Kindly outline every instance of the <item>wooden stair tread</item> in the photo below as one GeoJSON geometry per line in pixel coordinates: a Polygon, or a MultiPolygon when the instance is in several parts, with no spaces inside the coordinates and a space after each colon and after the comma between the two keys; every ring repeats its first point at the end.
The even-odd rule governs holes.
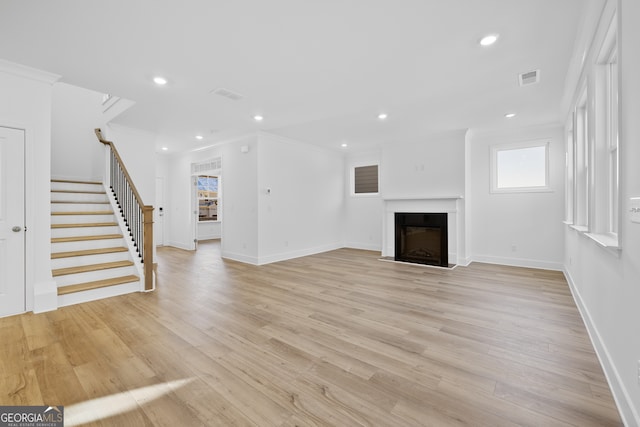
{"type": "Polygon", "coordinates": [[[113,247],[109,248],[104,248],[83,250],[62,252],[56,252],[51,254],[51,259],[56,259],[72,257],[91,255],[96,255],[114,253],[122,252],[126,252],[129,250],[125,247],[113,247]]]}
{"type": "Polygon", "coordinates": [[[67,183],[86,184],[91,184],[102,185],[102,183],[101,182],[89,181],[71,180],[55,179],[51,179],[51,182],[62,183],[67,183]]]}
{"type": "Polygon", "coordinates": [[[117,261],[97,264],[86,265],[73,267],[69,267],[52,270],[53,277],[65,275],[81,273],[104,270],[115,268],[126,267],[132,266],[135,264],[132,261],[125,260],[121,261],[117,261]]]}
{"type": "Polygon", "coordinates": [[[80,241],[99,240],[114,239],[118,239],[124,237],[120,234],[108,234],[106,235],[79,236],[66,237],[52,238],[50,243],[56,243],[71,242],[80,241]]]}
{"type": "Polygon", "coordinates": [[[114,222],[109,222],[105,223],[83,223],[61,224],[52,224],[51,227],[52,229],[65,228],[74,228],[97,227],[118,226],[118,223],[114,222]]]}
{"type": "Polygon", "coordinates": [[[73,190],[56,190],[52,189],[51,192],[54,193],[64,193],[83,194],[106,194],[106,192],[104,191],[93,191],[73,190]]]}
{"type": "Polygon", "coordinates": [[[72,285],[63,286],[58,288],[58,295],[64,295],[72,293],[79,292],[101,288],[111,286],[127,283],[138,281],[139,277],[135,275],[129,275],[114,278],[106,279],[90,282],[81,283],[72,285]]]}
{"type": "Polygon", "coordinates": [[[64,215],[112,215],[114,211],[70,211],[68,212],[51,212],[51,215],[59,216],[64,215]]]}
{"type": "Polygon", "coordinates": [[[58,201],[52,200],[51,203],[54,204],[110,204],[110,202],[108,201],[58,201]]]}

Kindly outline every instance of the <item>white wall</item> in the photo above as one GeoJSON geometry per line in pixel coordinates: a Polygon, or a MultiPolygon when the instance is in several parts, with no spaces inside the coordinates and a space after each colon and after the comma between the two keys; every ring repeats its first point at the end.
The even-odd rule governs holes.
{"type": "Polygon", "coordinates": [[[104,138],[113,142],[145,205],[154,205],[155,201],[155,188],[156,166],[154,160],[156,156],[155,147],[155,143],[157,136],[153,133],[120,125],[109,124],[102,129],[104,138]]]}
{"type": "Polygon", "coordinates": [[[57,83],[53,86],[51,140],[52,140],[51,169],[52,177],[60,179],[102,181],[105,169],[103,144],[99,142],[94,132],[95,128],[102,127],[104,123],[102,109],[102,94],[93,91],[63,83],[57,83]]]}
{"type": "MultiPolygon", "coordinates": [[[[166,170],[165,218],[166,234],[164,242],[168,245],[192,251],[195,247],[193,239],[197,237],[193,235],[196,225],[196,219],[193,213],[194,207],[194,191],[191,174],[191,163],[197,163],[222,156],[223,149],[221,145],[203,150],[172,154],[161,154],[160,157],[166,159],[166,170]]],[[[223,170],[225,165],[223,160],[223,170]]]]}
{"type": "Polygon", "coordinates": [[[221,203],[223,221],[221,233],[224,237],[221,244],[223,257],[258,264],[258,232],[257,159],[258,144],[257,135],[249,135],[207,149],[161,156],[166,159],[166,169],[159,166],[158,170],[167,170],[166,186],[167,190],[165,204],[166,235],[165,244],[184,249],[191,250],[195,248],[193,240],[197,224],[193,209],[193,188],[191,176],[191,165],[218,157],[222,157],[222,180],[224,188],[221,203]],[[243,145],[249,147],[249,151],[243,154],[240,149],[243,145]]]}
{"type": "MultiPolygon", "coordinates": [[[[640,170],[637,164],[640,157],[640,81],[640,53],[637,42],[640,38],[640,3],[636,0],[621,0],[620,2],[608,1],[605,10],[606,17],[617,4],[620,5],[618,26],[619,30],[620,106],[620,207],[621,215],[619,237],[622,248],[619,252],[601,247],[583,234],[565,226],[564,235],[566,240],[565,269],[575,297],[604,368],[619,408],[627,426],[640,426],[640,386],[638,378],[640,359],[640,241],[640,224],[631,222],[629,198],[640,197],[640,170]]],[[[568,98],[575,100],[579,88],[585,78],[592,81],[594,75],[593,50],[585,62],[581,79],[573,75],[573,81],[579,82],[573,87],[568,87],[568,98]]],[[[598,49],[600,41],[597,37],[593,44],[594,49],[598,49]]]]}
{"type": "Polygon", "coordinates": [[[25,258],[26,266],[26,308],[35,312],[51,310],[57,308],[57,289],[51,274],[50,192],[51,166],[51,111],[52,85],[59,77],[54,75],[0,60],[0,126],[8,126],[25,130],[25,190],[26,224],[29,231],[25,234],[26,244],[25,258]]]}
{"type": "Polygon", "coordinates": [[[464,194],[465,160],[465,130],[446,133],[429,137],[419,144],[403,144],[399,143],[387,144],[382,148],[381,163],[381,192],[383,198],[396,197],[413,197],[460,196],[464,194]]]}
{"type": "Polygon", "coordinates": [[[221,245],[223,257],[251,263],[257,264],[259,251],[258,242],[258,141],[257,135],[250,135],[241,139],[225,144],[222,148],[222,177],[224,189],[222,196],[222,241],[221,245]],[[244,146],[248,147],[249,151],[245,153],[240,150],[244,146]]]}
{"type": "Polygon", "coordinates": [[[563,230],[562,226],[564,203],[564,147],[563,130],[559,127],[543,127],[495,132],[479,132],[469,131],[467,136],[470,162],[468,171],[470,178],[469,197],[467,203],[469,219],[471,250],[473,260],[484,262],[561,270],[563,255],[563,230]],[[550,142],[549,164],[551,192],[505,193],[490,193],[490,148],[495,144],[530,141],[544,138],[550,142]]]}
{"type": "MultiPolygon", "coordinates": [[[[343,159],[342,154],[267,134],[260,134],[258,148],[259,252],[259,260],[260,264],[316,253],[343,247],[344,188],[343,159]]],[[[226,225],[228,218],[225,210],[224,223],[224,240],[228,237],[226,225]]],[[[229,182],[225,174],[225,196],[233,191],[228,187],[229,182]]]]}
{"type": "Polygon", "coordinates": [[[221,238],[222,232],[222,225],[220,221],[205,221],[197,223],[197,237],[198,241],[203,240],[217,239],[221,238]]]}
{"type": "Polygon", "coordinates": [[[382,251],[382,229],[383,203],[380,195],[372,196],[352,196],[352,168],[359,166],[379,164],[381,160],[380,150],[366,152],[354,153],[346,157],[344,177],[345,211],[344,225],[345,243],[347,247],[378,251],[382,251]]]}

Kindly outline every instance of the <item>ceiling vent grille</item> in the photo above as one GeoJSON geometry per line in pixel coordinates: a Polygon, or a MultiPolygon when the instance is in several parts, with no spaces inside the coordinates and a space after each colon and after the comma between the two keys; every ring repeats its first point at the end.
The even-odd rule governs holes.
{"type": "Polygon", "coordinates": [[[520,86],[525,86],[539,83],[540,77],[540,70],[534,70],[529,72],[521,73],[518,77],[520,86]]]}
{"type": "Polygon", "coordinates": [[[204,162],[192,164],[192,174],[199,174],[205,172],[214,171],[222,169],[221,162],[221,158],[219,157],[204,162]]]}
{"type": "Polygon", "coordinates": [[[217,89],[213,89],[210,93],[224,97],[234,101],[238,101],[244,98],[244,96],[236,92],[223,88],[215,88],[217,89]]]}

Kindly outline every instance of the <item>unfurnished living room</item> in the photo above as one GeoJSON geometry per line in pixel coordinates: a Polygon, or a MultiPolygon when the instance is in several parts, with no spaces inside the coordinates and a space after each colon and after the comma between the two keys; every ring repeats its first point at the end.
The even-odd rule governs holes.
{"type": "Polygon", "coordinates": [[[636,0],[518,0],[188,1],[0,0],[0,425],[43,426],[640,426],[640,173],[635,165],[640,157],[640,3],[636,0]]]}

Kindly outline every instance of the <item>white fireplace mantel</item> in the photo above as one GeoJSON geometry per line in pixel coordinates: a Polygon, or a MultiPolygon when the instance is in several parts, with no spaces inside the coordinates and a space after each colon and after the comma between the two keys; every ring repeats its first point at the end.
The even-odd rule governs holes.
{"type": "Polygon", "coordinates": [[[464,197],[459,195],[447,195],[445,196],[396,196],[382,197],[384,208],[382,241],[382,256],[395,257],[395,212],[401,212],[448,213],[448,231],[449,263],[466,264],[466,260],[464,248],[464,197]]]}
{"type": "Polygon", "coordinates": [[[382,201],[392,201],[413,200],[443,200],[458,199],[462,199],[465,197],[457,194],[452,196],[400,196],[382,197],[382,201]]]}

